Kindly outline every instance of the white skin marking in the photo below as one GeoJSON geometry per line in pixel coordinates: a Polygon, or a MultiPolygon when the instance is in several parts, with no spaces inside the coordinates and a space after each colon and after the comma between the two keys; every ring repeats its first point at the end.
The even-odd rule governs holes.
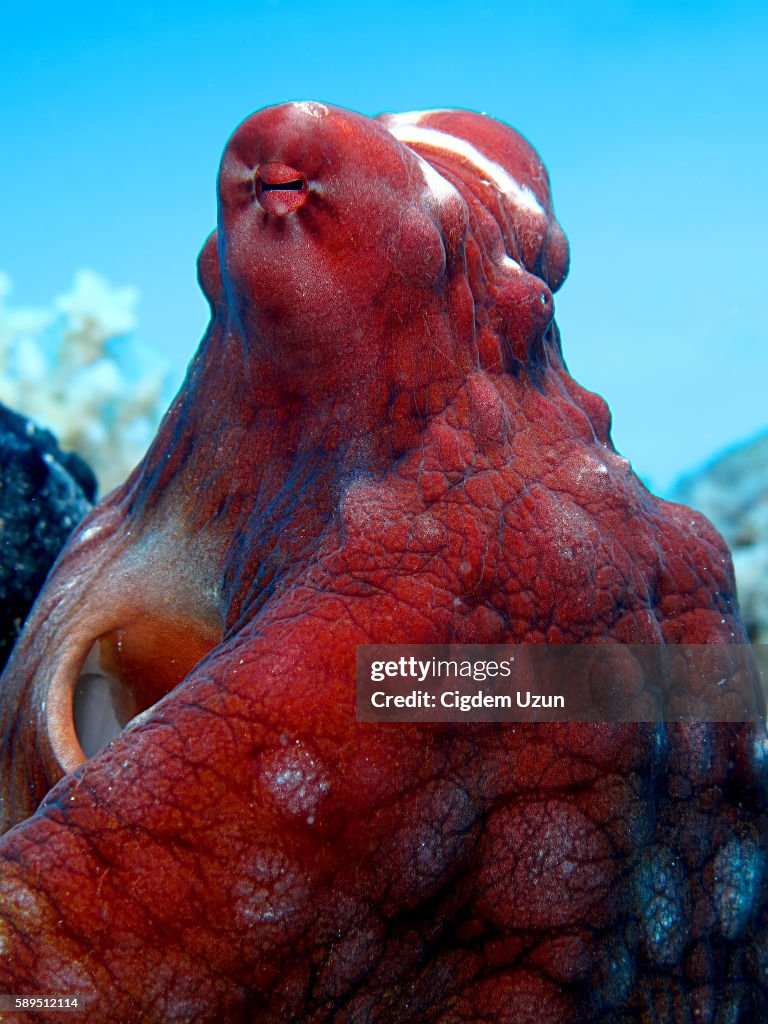
{"type": "Polygon", "coordinates": [[[512,258],[505,254],[501,257],[501,265],[515,271],[522,272],[522,268],[521,264],[512,258]]]}
{"type": "Polygon", "coordinates": [[[465,140],[435,129],[422,127],[411,123],[396,123],[389,126],[390,132],[400,141],[406,144],[420,144],[458,156],[475,167],[484,175],[488,182],[494,185],[518,205],[539,216],[546,218],[545,211],[532,191],[526,186],[519,183],[500,165],[490,159],[465,140]]]}
{"type": "Polygon", "coordinates": [[[458,193],[454,186],[430,164],[418,154],[415,154],[419,162],[419,165],[428,188],[438,204],[442,204],[454,199],[459,198],[458,193]]]}
{"type": "Polygon", "coordinates": [[[327,106],[321,103],[310,101],[299,101],[292,104],[295,109],[315,118],[322,118],[328,115],[329,111],[327,106]]]}

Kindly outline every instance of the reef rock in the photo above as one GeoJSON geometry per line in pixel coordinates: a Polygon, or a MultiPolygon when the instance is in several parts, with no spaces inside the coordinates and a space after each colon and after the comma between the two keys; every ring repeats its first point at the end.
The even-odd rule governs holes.
{"type": "Polygon", "coordinates": [[[84,461],[74,454],[61,451],[52,435],[22,416],[0,405],[0,665],[4,665],[23,623],[57,555],[73,529],[91,508],[96,489],[95,477],[84,461]]]}
{"type": "Polygon", "coordinates": [[[768,433],[719,456],[701,471],[681,479],[672,494],[673,500],[689,505],[706,515],[720,531],[731,548],[738,587],[741,614],[750,637],[754,643],[768,644],[768,433]]]}

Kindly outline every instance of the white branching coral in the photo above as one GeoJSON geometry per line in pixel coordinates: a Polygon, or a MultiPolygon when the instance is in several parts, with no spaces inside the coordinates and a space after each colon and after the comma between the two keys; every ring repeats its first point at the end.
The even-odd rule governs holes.
{"type": "Polygon", "coordinates": [[[92,270],[79,270],[72,291],[55,299],[50,309],[10,308],[6,301],[11,288],[9,276],[0,272],[0,401],[53,431],[63,449],[76,451],[90,464],[97,476],[102,494],[121,482],[141,458],[155,432],[167,398],[169,367],[158,354],[135,343],[137,289],[130,287],[114,287],[92,270]]]}

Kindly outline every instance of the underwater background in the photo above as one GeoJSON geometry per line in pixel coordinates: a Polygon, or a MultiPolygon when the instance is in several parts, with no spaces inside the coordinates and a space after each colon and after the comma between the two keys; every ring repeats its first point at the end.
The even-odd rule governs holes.
{"type": "MultiPolygon", "coordinates": [[[[3,150],[0,174],[0,399],[53,429],[64,447],[77,449],[95,467],[102,492],[119,482],[140,458],[206,327],[207,308],[196,283],[194,258],[215,221],[215,175],[229,132],[255,108],[290,99],[313,98],[371,113],[456,105],[485,111],[515,126],[535,144],[550,170],[557,214],[571,241],[571,273],[555,302],[566,358],[576,380],[605,396],[613,412],[615,444],[656,492],[693,498],[690,484],[675,492],[678,478],[767,430],[768,332],[762,308],[766,203],[768,11],[759,3],[634,2],[508,6],[497,2],[370,5],[277,0],[248,3],[20,5],[4,11],[0,86],[3,150]]],[[[725,491],[752,475],[730,518],[745,504],[767,506],[764,459],[741,460],[725,491]]],[[[717,519],[719,502],[696,490],[698,506],[717,519]]],[[[738,547],[740,530],[727,537],[738,547]]]]}

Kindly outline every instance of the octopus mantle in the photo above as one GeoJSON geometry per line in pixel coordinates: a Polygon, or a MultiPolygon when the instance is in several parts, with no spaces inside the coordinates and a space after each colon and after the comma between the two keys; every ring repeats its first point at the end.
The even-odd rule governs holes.
{"type": "MultiPolygon", "coordinates": [[[[553,215],[547,173],[533,149],[513,130],[483,115],[447,110],[372,119],[317,103],[293,103],[261,110],[238,128],[225,150],[219,177],[219,227],[202,249],[198,274],[212,309],[211,325],[149,452],[127,482],[101,502],[70,540],[40,596],[1,685],[2,812],[8,832],[0,842],[0,992],[78,996],[89,1024],[299,1022],[481,1024],[764,1021],[768,1019],[765,860],[766,739],[762,727],[750,725],[374,725],[354,720],[354,648],[362,643],[743,643],[729,555],[720,537],[700,515],[652,496],[611,444],[607,405],[571,379],[562,357],[551,297],[568,272],[568,244],[553,215]]],[[[59,1019],[36,1009],[29,1021],[59,1019]]]]}

